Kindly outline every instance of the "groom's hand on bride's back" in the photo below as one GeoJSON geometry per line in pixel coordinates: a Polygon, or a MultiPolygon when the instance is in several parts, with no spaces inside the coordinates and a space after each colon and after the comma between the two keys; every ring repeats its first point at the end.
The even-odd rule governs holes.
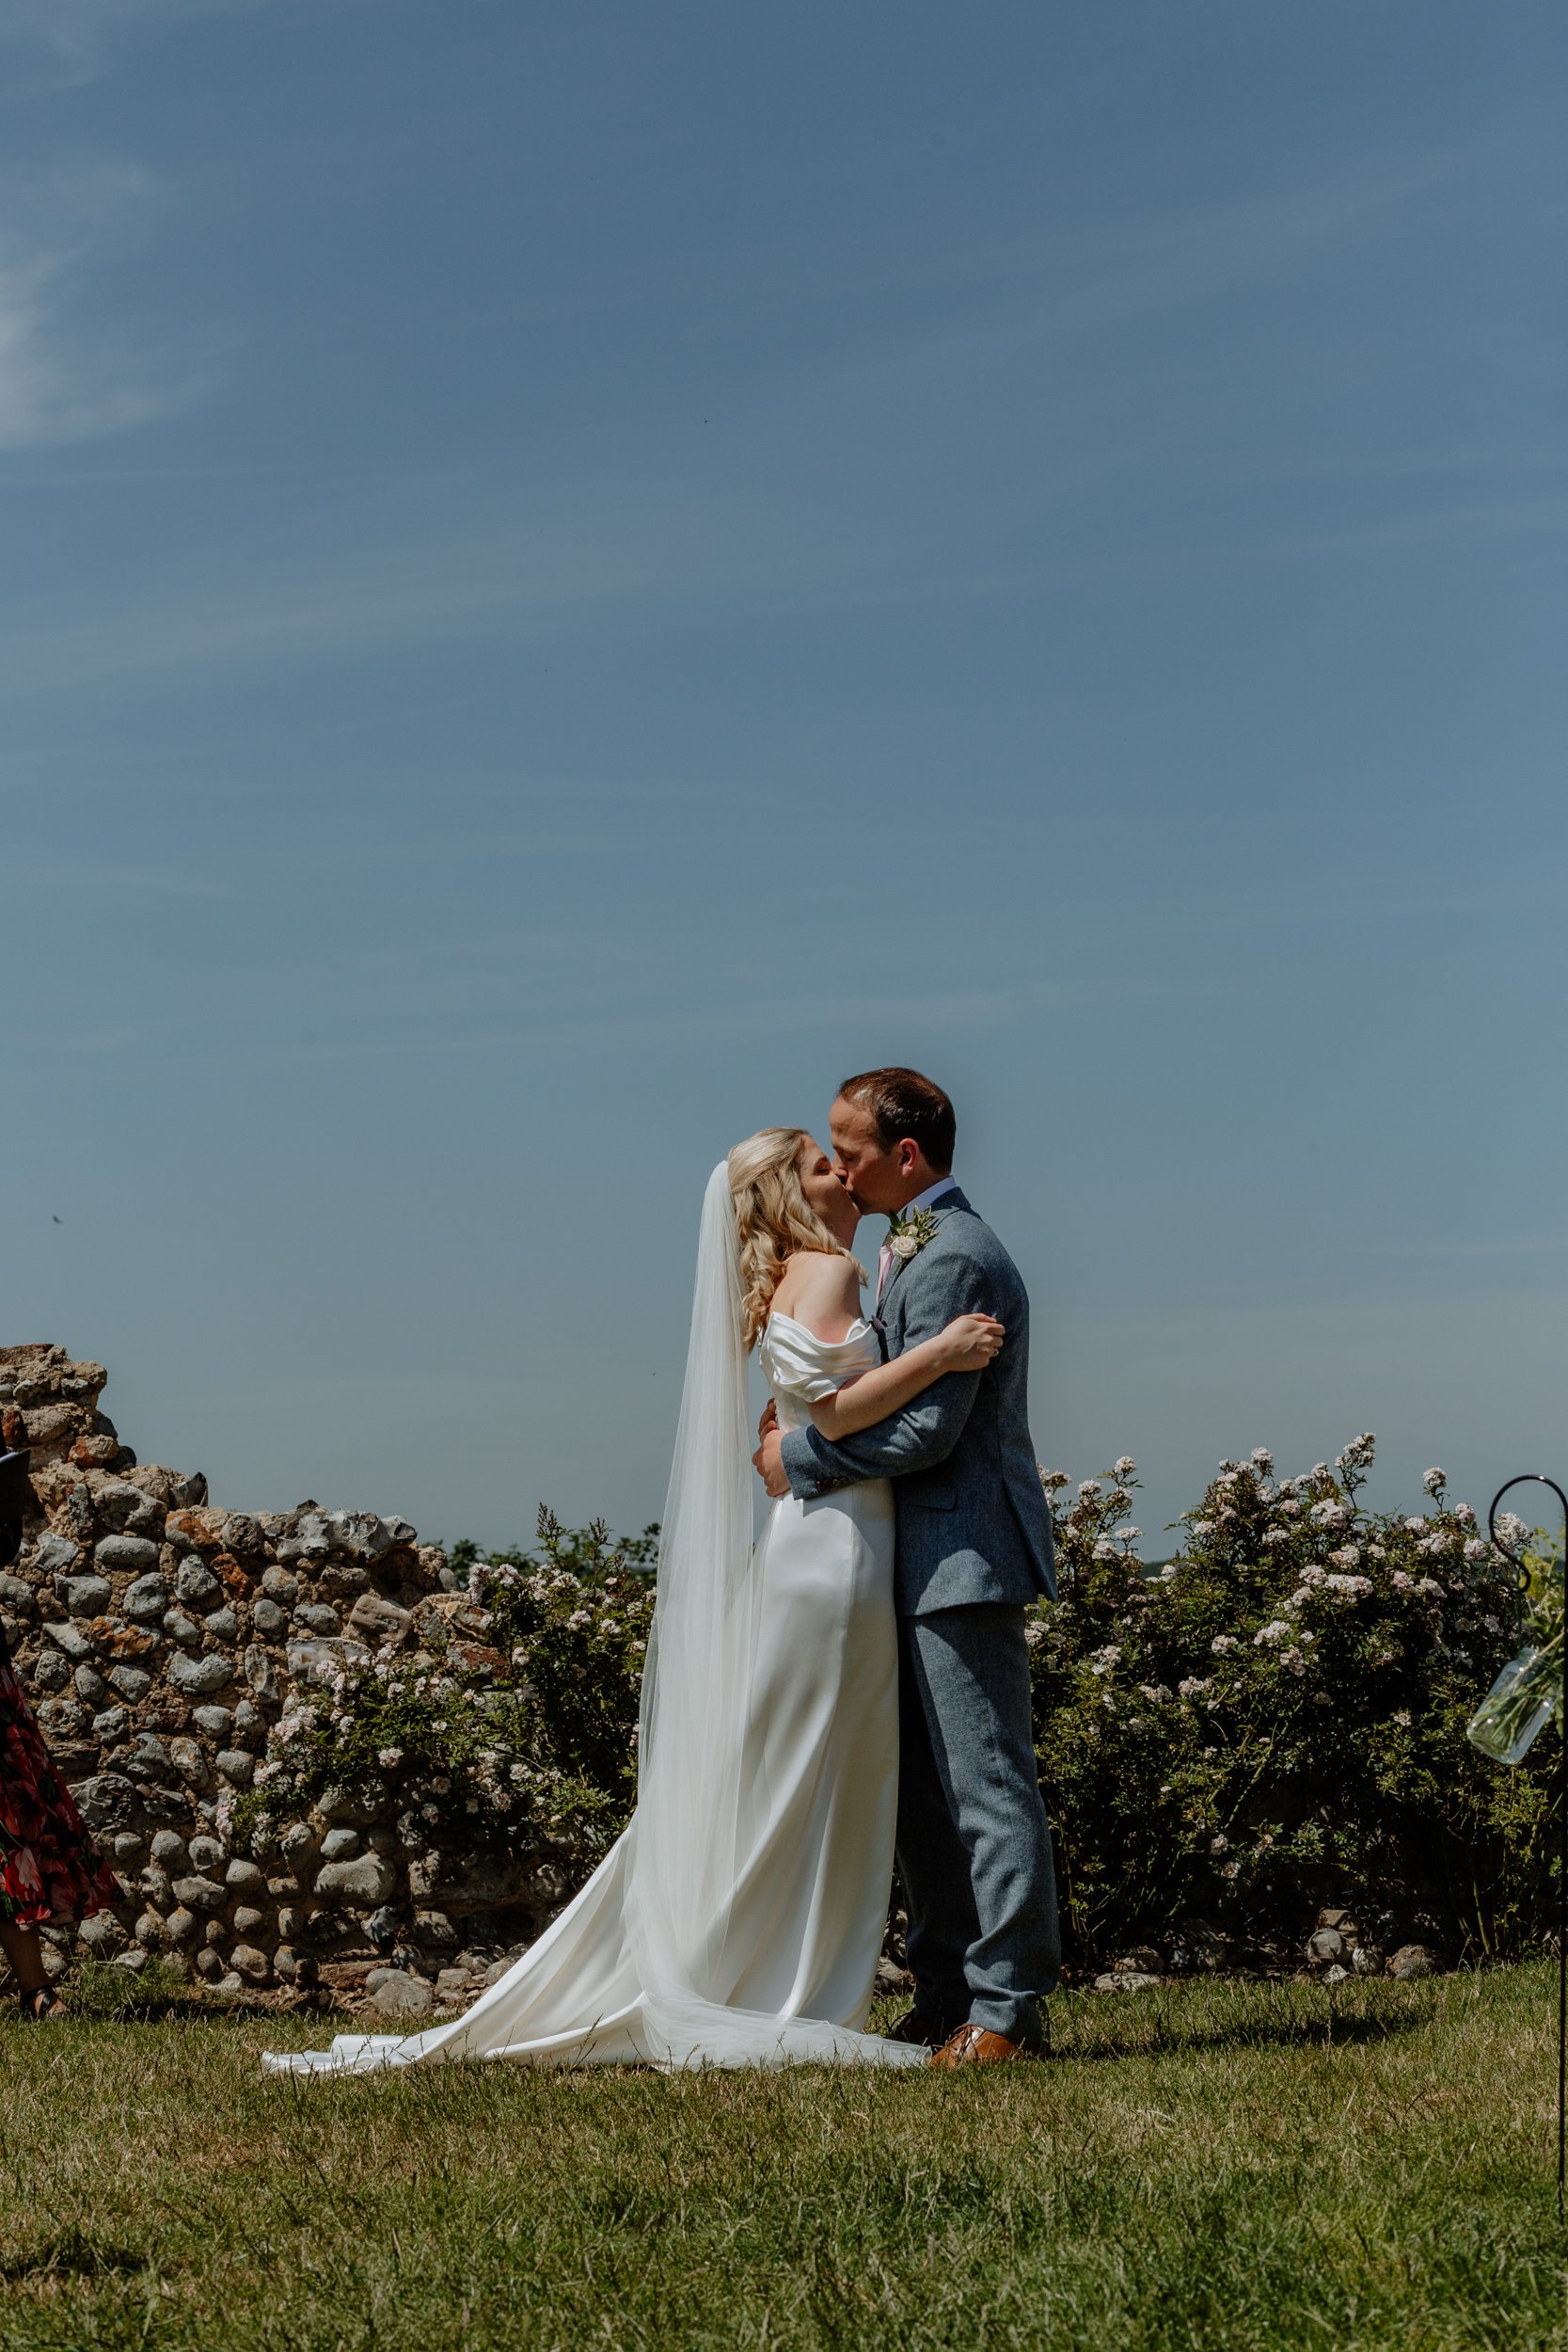
{"type": "Polygon", "coordinates": [[[760,1445],[752,1456],[753,1464],[768,1496],[773,1500],[784,1499],[789,1493],[788,1480],[783,1465],[782,1438],[776,1425],[765,1428],[760,1445]]]}
{"type": "Polygon", "coordinates": [[[778,1419],[776,1402],[773,1398],[769,1397],[758,1422],[758,1432],[759,1441],[765,1440],[770,1433],[778,1427],[778,1419]]]}

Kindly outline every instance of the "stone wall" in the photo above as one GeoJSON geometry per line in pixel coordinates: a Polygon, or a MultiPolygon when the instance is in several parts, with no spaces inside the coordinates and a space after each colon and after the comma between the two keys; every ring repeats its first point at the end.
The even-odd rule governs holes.
{"type": "MultiPolygon", "coordinates": [[[[291,1692],[354,1658],[389,1648],[429,1658],[423,1643],[483,1633],[442,1553],[402,1518],[302,1503],[288,1513],[230,1512],[210,1502],[205,1477],[139,1463],[99,1407],[107,1374],[55,1345],[0,1347],[0,1427],[9,1447],[29,1447],[34,1504],[19,1562],[0,1578],[0,1618],[55,1760],[117,1868],[127,1898],[119,1912],[86,1924],[81,1940],[101,1956],[135,1968],[154,1953],[225,1993],[325,1984],[341,1994],[370,1986],[388,2013],[415,2014],[471,1989],[533,1932],[562,1891],[540,1856],[467,1863],[433,1851],[415,1814],[372,1813],[334,1792],[284,1832],[280,1853],[264,1866],[230,1851],[229,1818],[291,1692]]],[[[52,1966],[65,1965],[71,1937],[55,1937],[52,1966]]]]}

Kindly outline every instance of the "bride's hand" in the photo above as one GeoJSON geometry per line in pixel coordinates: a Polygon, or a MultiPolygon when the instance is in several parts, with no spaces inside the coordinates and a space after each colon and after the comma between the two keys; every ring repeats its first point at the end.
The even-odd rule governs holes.
{"type": "Polygon", "coordinates": [[[759,1443],[766,1440],[768,1435],[779,1426],[776,1401],[770,1396],[758,1422],[759,1443]]]}
{"type": "Polygon", "coordinates": [[[937,1344],[943,1371],[979,1372],[984,1370],[995,1359],[1005,1341],[1005,1327],[991,1315],[972,1312],[956,1318],[938,1335],[937,1344]]]}

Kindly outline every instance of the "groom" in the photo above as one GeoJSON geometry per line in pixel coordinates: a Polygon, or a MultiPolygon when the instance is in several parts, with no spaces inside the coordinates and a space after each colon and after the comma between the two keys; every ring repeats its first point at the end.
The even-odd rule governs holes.
{"type": "Polygon", "coordinates": [[[807,1426],[781,1437],[767,1415],[755,1463],[770,1496],[812,1501],[850,1484],[891,1477],[896,1508],[895,1600],[900,1638],[900,1774],[896,1848],[909,1915],[908,1958],[915,1981],[914,2006],[892,2038],[930,2046],[938,2067],[1042,2056],[1046,2042],[1040,2003],[1058,1979],[1059,1932],[1050,1834],[1038,1788],[1033,1740],[1025,1605],[1054,1591],[1053,1531],[1027,1424],[1028,1301],[1018,1269],[951,1177],[956,1127],[949,1098],[918,1072],[892,1067],[845,1080],[831,1111],[836,1170],[861,1210],[890,1216],[889,1243],[881,1249],[877,1314],[890,1359],[967,1312],[990,1312],[1006,1325],[1004,1348],[984,1373],[951,1373],[879,1424],[837,1443],[807,1426]]]}

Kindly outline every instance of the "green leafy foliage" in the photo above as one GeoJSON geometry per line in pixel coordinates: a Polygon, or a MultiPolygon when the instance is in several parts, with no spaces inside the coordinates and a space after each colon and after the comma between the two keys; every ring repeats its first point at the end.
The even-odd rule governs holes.
{"type": "Polygon", "coordinates": [[[1198,1507],[1183,1516],[1180,1554],[1153,1572],[1136,1557],[1127,1516],[1138,1482],[1130,1457],[1065,1501],[1066,1477],[1053,1473],[1063,1596],[1031,1623],[1040,1775],[1060,1843],[1066,1926],[1081,1959],[1169,1932],[1185,1913],[1259,1938],[1297,1931],[1320,1903],[1350,1899],[1365,1918],[1380,1903],[1397,1919],[1422,1914],[1457,1954],[1513,1953],[1535,1940],[1548,1910],[1552,1758],[1507,1773],[1476,1754],[1464,1736],[1470,1714],[1516,1644],[1517,1593],[1468,1506],[1449,1502],[1441,1471],[1427,1473],[1428,1511],[1372,1515],[1360,1502],[1374,1446],[1368,1435],[1302,1476],[1275,1481],[1267,1451],[1222,1468],[1198,1507]]]}

